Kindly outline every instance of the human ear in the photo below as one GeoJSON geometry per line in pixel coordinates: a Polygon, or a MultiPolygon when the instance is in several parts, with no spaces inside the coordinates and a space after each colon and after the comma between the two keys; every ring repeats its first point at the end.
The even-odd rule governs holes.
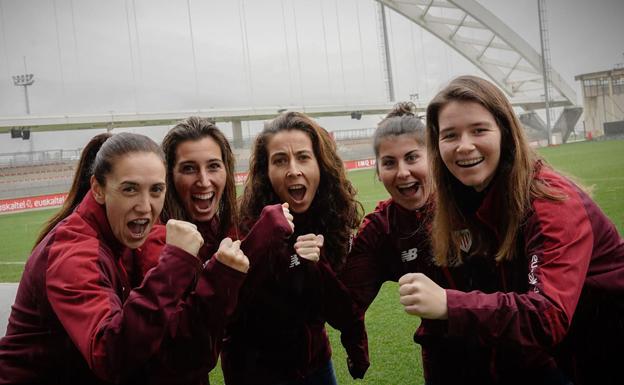
{"type": "Polygon", "coordinates": [[[103,205],[105,202],[105,195],[102,187],[94,176],[92,175],[90,179],[90,183],[92,192],[95,200],[96,200],[96,202],[103,205]]]}

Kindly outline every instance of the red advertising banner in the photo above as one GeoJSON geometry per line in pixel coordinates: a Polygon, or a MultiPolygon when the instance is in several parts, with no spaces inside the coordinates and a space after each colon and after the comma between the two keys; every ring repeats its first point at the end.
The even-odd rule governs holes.
{"type": "Polygon", "coordinates": [[[248,173],[249,172],[244,172],[240,173],[236,173],[235,176],[235,184],[238,185],[242,185],[245,181],[247,177],[248,173]]]}
{"type": "Polygon", "coordinates": [[[0,200],[0,213],[5,213],[52,207],[61,206],[64,202],[67,196],[65,192],[60,194],[54,194],[30,197],[0,200]]]}
{"type": "Polygon", "coordinates": [[[354,160],[346,161],[344,163],[346,170],[361,169],[371,168],[375,167],[376,162],[376,158],[371,158],[369,159],[354,160]]]}

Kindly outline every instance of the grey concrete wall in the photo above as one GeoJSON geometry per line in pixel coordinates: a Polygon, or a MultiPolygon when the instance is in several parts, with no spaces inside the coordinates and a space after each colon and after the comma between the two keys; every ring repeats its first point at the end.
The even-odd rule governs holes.
{"type": "Polygon", "coordinates": [[[6,329],[10,312],[11,312],[11,307],[14,302],[18,286],[18,283],[0,283],[0,337],[6,335],[6,329]]]}

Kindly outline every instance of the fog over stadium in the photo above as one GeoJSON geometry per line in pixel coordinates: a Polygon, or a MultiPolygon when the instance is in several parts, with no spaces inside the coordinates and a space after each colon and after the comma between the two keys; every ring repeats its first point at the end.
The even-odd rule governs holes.
{"type": "MultiPolygon", "coordinates": [[[[33,73],[36,81],[29,89],[31,115],[99,114],[104,113],[186,111],[214,108],[258,108],[268,106],[358,104],[387,102],[387,95],[379,44],[376,2],[371,0],[272,1],[144,1],[0,0],[0,116],[18,116],[26,114],[22,87],[14,86],[11,76],[24,73],[33,73]]],[[[624,2],[617,0],[548,0],[547,8],[552,66],[577,92],[577,103],[582,104],[579,87],[573,76],[583,73],[609,69],[624,61],[624,23],[624,2]]],[[[393,11],[387,9],[389,42],[396,100],[414,100],[424,105],[443,84],[456,75],[470,73],[483,75],[473,64],[431,34],[393,11]]],[[[482,4],[540,52],[537,1],[479,0],[482,4]]],[[[8,134],[0,134],[0,153],[81,147],[95,131],[68,134],[38,133],[27,141],[10,140],[8,134]]],[[[321,123],[329,129],[373,127],[380,118],[372,115],[359,121],[340,118],[321,118],[321,123]]],[[[260,122],[244,122],[243,135],[250,136],[261,126],[260,122]]],[[[141,129],[159,140],[168,127],[141,129]]],[[[226,132],[231,129],[226,123],[221,125],[226,132]]]]}

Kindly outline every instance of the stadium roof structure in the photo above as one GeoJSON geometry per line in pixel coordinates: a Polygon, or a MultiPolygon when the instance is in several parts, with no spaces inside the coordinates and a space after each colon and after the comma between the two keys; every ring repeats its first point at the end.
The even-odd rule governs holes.
{"type": "MultiPolygon", "coordinates": [[[[199,116],[208,118],[216,122],[247,121],[259,121],[273,119],[280,113],[286,111],[301,111],[314,118],[341,116],[351,116],[356,119],[364,115],[384,115],[393,108],[393,103],[371,105],[305,106],[282,106],[259,108],[224,109],[216,110],[211,109],[168,112],[132,113],[87,114],[60,115],[31,115],[15,117],[0,117],[0,133],[7,133],[13,128],[26,127],[33,131],[52,131],[99,128],[107,129],[150,126],[172,125],[189,116],[199,116]]],[[[424,111],[424,107],[419,107],[418,111],[424,111]]]]}
{"type": "MultiPolygon", "coordinates": [[[[529,111],[545,108],[542,58],[536,50],[490,11],[474,0],[377,0],[428,31],[461,54],[499,86],[509,97],[514,106],[529,111]]],[[[372,105],[247,107],[216,110],[208,109],[168,112],[136,112],[83,115],[79,114],[57,115],[30,115],[15,117],[0,117],[0,133],[8,132],[13,128],[28,128],[33,131],[46,131],[103,128],[109,129],[131,127],[171,125],[188,116],[195,115],[211,118],[216,122],[260,121],[270,119],[285,110],[301,111],[313,117],[350,116],[356,119],[364,115],[372,114],[383,115],[393,107],[391,102],[384,104],[372,105]]],[[[576,93],[554,69],[550,68],[550,82],[555,91],[548,103],[550,107],[567,107],[576,105],[576,93]]],[[[424,106],[419,105],[419,112],[424,111],[424,106]]]]}
{"type": "MultiPolygon", "coordinates": [[[[544,109],[543,84],[543,70],[542,57],[531,45],[485,7],[474,0],[378,0],[382,3],[434,35],[451,47],[480,69],[508,95],[513,104],[527,110],[544,109]]],[[[556,92],[549,103],[550,107],[561,107],[576,105],[576,92],[551,66],[549,72],[550,83],[556,92]]]]}
{"type": "MultiPolygon", "coordinates": [[[[189,116],[199,116],[208,118],[216,122],[249,121],[259,121],[273,119],[282,111],[301,111],[314,118],[325,117],[350,116],[356,119],[358,115],[386,115],[392,108],[394,103],[383,103],[385,104],[365,105],[303,106],[284,106],[257,108],[224,109],[216,110],[210,109],[167,112],[91,114],[45,115],[30,115],[14,117],[0,117],[0,133],[7,133],[13,128],[27,128],[33,131],[54,131],[102,128],[106,129],[155,126],[172,125],[189,116]]],[[[529,99],[525,100],[515,99],[512,104],[516,107],[530,110],[541,107],[542,102],[529,99]]],[[[550,106],[564,106],[569,104],[563,101],[554,101],[550,106]]],[[[426,112],[426,105],[417,105],[416,112],[426,112]]]]}

